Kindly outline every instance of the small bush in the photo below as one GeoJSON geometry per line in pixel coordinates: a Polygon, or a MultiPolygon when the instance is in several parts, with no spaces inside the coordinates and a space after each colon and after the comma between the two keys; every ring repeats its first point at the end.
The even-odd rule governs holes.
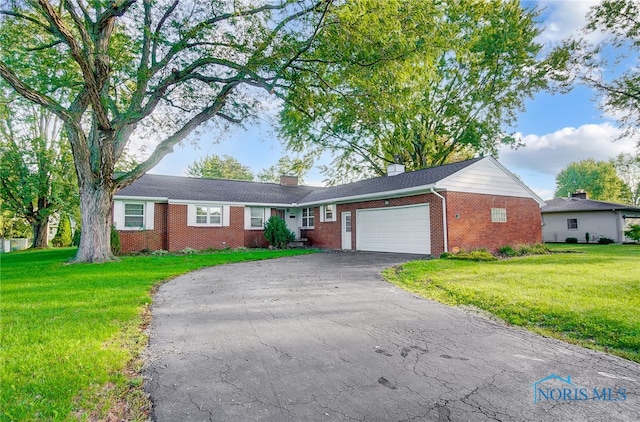
{"type": "Polygon", "coordinates": [[[636,242],[640,242],[640,224],[633,224],[629,226],[629,229],[624,231],[625,236],[635,241],[636,242]]]}
{"type": "Polygon", "coordinates": [[[197,250],[189,247],[185,247],[185,248],[179,251],[178,252],[185,255],[194,254],[198,252],[197,250]]]}
{"type": "Polygon", "coordinates": [[[168,251],[163,249],[159,249],[152,252],[151,253],[152,256],[161,256],[166,255],[169,253],[168,251]]]}
{"type": "Polygon", "coordinates": [[[550,253],[550,251],[545,245],[541,244],[527,244],[518,246],[518,251],[519,255],[542,255],[550,253]]]}
{"type": "Polygon", "coordinates": [[[284,220],[277,216],[273,216],[265,223],[264,236],[268,243],[275,248],[282,249],[286,247],[289,242],[295,240],[295,234],[287,228],[286,223],[284,220]]]}
{"type": "Polygon", "coordinates": [[[590,239],[590,234],[591,233],[587,232],[586,231],[585,236],[586,243],[589,243],[590,239]]]}
{"type": "Polygon", "coordinates": [[[610,244],[614,243],[614,240],[606,237],[600,237],[598,241],[598,244],[610,244]]]}
{"type": "Polygon", "coordinates": [[[574,237],[570,237],[566,238],[565,242],[571,244],[576,244],[578,243],[578,239],[574,237]]]}
{"type": "Polygon", "coordinates": [[[111,250],[114,255],[119,255],[121,251],[121,247],[120,236],[118,230],[116,230],[115,226],[111,226],[110,237],[111,246],[111,250]]]}
{"type": "Polygon", "coordinates": [[[71,225],[69,215],[65,213],[61,213],[59,223],[58,229],[52,241],[53,246],[60,247],[64,247],[72,245],[72,236],[71,225]]]}
{"type": "Polygon", "coordinates": [[[513,257],[518,255],[518,251],[517,251],[512,247],[508,245],[499,248],[498,251],[499,254],[506,257],[513,257]]]}
{"type": "Polygon", "coordinates": [[[494,261],[498,259],[488,251],[484,249],[478,249],[480,250],[475,250],[468,252],[461,251],[458,253],[448,255],[448,259],[452,259],[474,261],[494,261]]]}

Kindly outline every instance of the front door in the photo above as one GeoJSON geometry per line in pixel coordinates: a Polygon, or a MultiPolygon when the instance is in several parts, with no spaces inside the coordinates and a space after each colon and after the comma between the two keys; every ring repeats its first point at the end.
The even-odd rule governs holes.
{"type": "Polygon", "coordinates": [[[341,212],[341,229],[342,249],[352,250],[352,227],[351,212],[341,212]]]}

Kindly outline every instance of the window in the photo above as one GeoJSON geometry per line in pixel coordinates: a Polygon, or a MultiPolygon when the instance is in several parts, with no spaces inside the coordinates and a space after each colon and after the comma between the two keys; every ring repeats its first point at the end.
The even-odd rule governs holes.
{"type": "Polygon", "coordinates": [[[305,228],[314,228],[315,222],[314,212],[314,208],[303,208],[302,211],[302,227],[305,228]]]}
{"type": "Polygon", "coordinates": [[[567,229],[570,230],[577,230],[578,228],[578,223],[577,219],[573,218],[574,219],[567,219],[567,229]]]}
{"type": "Polygon", "coordinates": [[[207,207],[209,206],[196,206],[196,224],[209,225],[222,225],[222,211],[221,207],[217,206],[207,207]]]}
{"type": "Polygon", "coordinates": [[[336,205],[334,204],[329,204],[331,205],[326,205],[321,208],[323,218],[321,220],[327,222],[336,221],[336,205]]]}
{"type": "Polygon", "coordinates": [[[264,209],[262,208],[250,208],[250,227],[253,228],[263,228],[264,226],[264,209]]]}
{"type": "Polygon", "coordinates": [[[505,223],[507,222],[507,218],[506,209],[504,208],[491,208],[491,221],[494,222],[501,223],[505,223]]]}
{"type": "Polygon", "coordinates": [[[345,216],[345,223],[344,232],[347,233],[351,233],[352,229],[351,215],[349,214],[345,216]]]}
{"type": "Polygon", "coordinates": [[[124,228],[144,228],[144,203],[124,203],[124,228]]]}

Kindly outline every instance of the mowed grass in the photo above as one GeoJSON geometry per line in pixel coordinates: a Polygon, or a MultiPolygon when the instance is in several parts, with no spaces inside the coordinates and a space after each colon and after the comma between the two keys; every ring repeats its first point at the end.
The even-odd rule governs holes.
{"type": "Polygon", "coordinates": [[[279,251],[251,250],[177,256],[156,256],[124,257],[114,263],[64,265],[75,253],[75,248],[5,254],[0,256],[0,421],[47,420],[106,420],[109,412],[122,413],[133,419],[144,418],[144,409],[125,409],[135,405],[136,393],[140,398],[140,406],[146,405],[142,389],[142,381],[132,364],[147,342],[141,327],[145,311],[152,300],[151,292],[160,282],[196,269],[228,263],[296,255],[307,252],[296,250],[279,251]]]}
{"type": "Polygon", "coordinates": [[[542,334],[558,338],[587,347],[606,351],[640,363],[640,245],[550,245],[552,251],[572,250],[578,253],[556,253],[508,259],[491,262],[475,262],[441,259],[411,262],[385,271],[385,278],[396,285],[425,297],[452,305],[470,305],[489,312],[510,324],[521,326],[542,334]]]}

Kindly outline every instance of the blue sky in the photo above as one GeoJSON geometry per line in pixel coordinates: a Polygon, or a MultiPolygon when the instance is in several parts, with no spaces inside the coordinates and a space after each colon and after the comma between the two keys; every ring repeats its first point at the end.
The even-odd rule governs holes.
{"type": "MultiPolygon", "coordinates": [[[[584,87],[577,87],[566,95],[541,93],[526,103],[526,110],[520,114],[517,124],[508,130],[517,133],[526,146],[516,150],[505,148],[499,151],[499,161],[516,174],[543,199],[552,199],[555,188],[555,175],[569,163],[588,158],[607,160],[623,152],[634,153],[639,138],[615,140],[619,135],[615,120],[598,109],[594,99],[594,92],[584,87]]],[[[151,172],[157,174],[184,175],[188,165],[198,158],[211,154],[232,156],[252,169],[255,173],[276,163],[283,153],[275,132],[271,126],[276,117],[273,111],[264,115],[258,123],[222,134],[212,131],[201,133],[197,145],[187,144],[176,147],[174,152],[165,157],[151,172]]],[[[546,1],[523,1],[523,5],[543,7],[543,32],[539,41],[546,43],[555,43],[583,27],[585,14],[596,1],[590,0],[566,0],[546,1]]],[[[307,184],[320,184],[324,177],[314,168],[306,178],[307,184]]]]}

